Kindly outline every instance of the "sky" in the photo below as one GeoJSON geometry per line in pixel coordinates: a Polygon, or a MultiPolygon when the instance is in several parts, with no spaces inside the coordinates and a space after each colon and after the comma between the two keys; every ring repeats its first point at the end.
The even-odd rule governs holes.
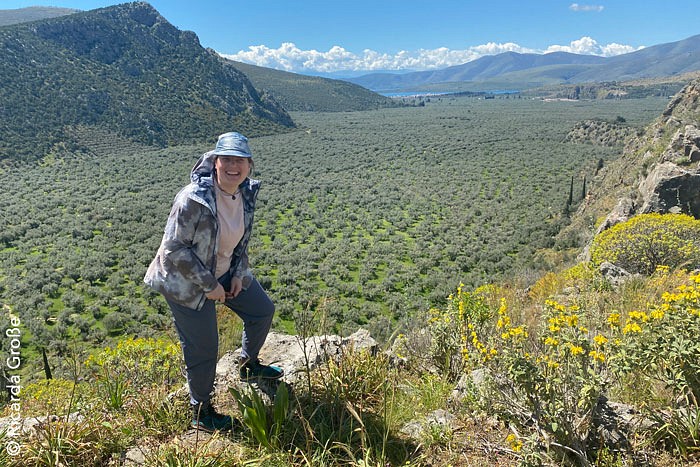
{"type": "MultiPolygon", "coordinates": [[[[437,69],[465,63],[484,56],[510,51],[524,53],[545,53],[558,51],[605,56],[612,56],[663,43],[679,41],[700,33],[698,0],[602,0],[577,2],[558,0],[200,0],[150,0],[150,4],[178,29],[195,31],[204,47],[210,47],[228,58],[267,67],[307,74],[333,73],[340,74],[380,71],[411,71],[437,69]]],[[[88,10],[123,3],[108,0],[0,0],[0,10],[42,5],[88,10]]]]}

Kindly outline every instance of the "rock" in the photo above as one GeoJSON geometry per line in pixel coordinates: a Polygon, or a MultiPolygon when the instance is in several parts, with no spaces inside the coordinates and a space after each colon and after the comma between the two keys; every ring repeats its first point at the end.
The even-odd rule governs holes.
{"type": "Polygon", "coordinates": [[[627,450],[631,448],[629,440],[637,432],[649,430],[654,426],[654,422],[644,417],[634,406],[610,401],[605,397],[601,395],[594,410],[593,421],[594,429],[589,433],[588,445],[599,447],[606,447],[613,451],[627,450]]]}
{"type": "Polygon", "coordinates": [[[599,227],[596,232],[596,235],[609,228],[619,223],[626,221],[634,215],[636,209],[636,205],[633,200],[627,197],[622,197],[616,206],[608,215],[603,223],[599,227]]]}
{"type": "Polygon", "coordinates": [[[680,160],[686,162],[691,163],[700,161],[700,130],[695,125],[689,124],[677,131],[672,138],[667,148],[662,155],[661,161],[668,161],[672,162],[680,160]]]}
{"type": "Polygon", "coordinates": [[[604,262],[599,266],[599,270],[604,278],[614,287],[616,288],[620,286],[627,280],[632,277],[639,275],[637,274],[633,275],[624,269],[620,267],[609,262],[604,262]]]}
{"type": "MultiPolygon", "coordinates": [[[[15,421],[12,416],[4,417],[0,418],[0,432],[3,432],[7,430],[15,431],[19,434],[28,434],[37,428],[48,423],[55,423],[61,420],[66,420],[66,416],[48,415],[46,416],[21,418],[15,421]]],[[[83,421],[84,417],[79,412],[75,412],[68,415],[67,420],[70,423],[79,423],[83,421]]]]}
{"type": "MultiPolygon", "coordinates": [[[[361,329],[345,338],[336,335],[314,336],[304,340],[300,337],[270,331],[259,358],[265,363],[281,367],[286,372],[281,380],[292,386],[301,380],[307,369],[311,371],[329,359],[339,359],[345,351],[350,349],[377,352],[378,345],[367,330],[361,329]]],[[[218,361],[215,384],[215,394],[227,392],[229,387],[249,386],[241,384],[238,374],[238,357],[240,353],[240,348],[233,352],[228,352],[218,361]]],[[[259,388],[270,396],[274,394],[276,384],[264,385],[259,388]]]]}
{"type": "Polygon", "coordinates": [[[152,465],[153,459],[148,459],[158,455],[158,451],[163,449],[167,445],[173,448],[188,452],[196,452],[200,455],[207,455],[214,456],[218,453],[226,452],[228,450],[235,449],[235,442],[226,435],[215,434],[189,429],[190,430],[176,436],[165,444],[159,441],[150,440],[142,441],[140,445],[128,449],[121,460],[121,465],[125,467],[138,467],[152,465]]]}
{"type": "Polygon", "coordinates": [[[436,431],[440,433],[451,432],[455,430],[456,426],[456,417],[452,414],[442,409],[438,409],[428,414],[423,421],[414,420],[408,423],[401,428],[400,432],[405,435],[419,442],[428,435],[436,431]]]}
{"type": "Polygon", "coordinates": [[[654,169],[640,185],[639,190],[643,199],[643,203],[639,213],[645,213],[656,212],[660,213],[681,212],[700,219],[700,171],[690,171],[670,162],[664,162],[657,165],[654,169]]]}

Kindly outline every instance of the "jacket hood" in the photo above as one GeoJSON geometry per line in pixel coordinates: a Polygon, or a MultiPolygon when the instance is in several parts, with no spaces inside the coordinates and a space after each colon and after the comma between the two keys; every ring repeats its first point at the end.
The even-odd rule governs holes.
{"type": "Polygon", "coordinates": [[[214,165],[216,157],[214,151],[210,151],[200,156],[198,160],[195,164],[191,171],[191,181],[195,183],[199,183],[203,178],[213,178],[214,165]]]}

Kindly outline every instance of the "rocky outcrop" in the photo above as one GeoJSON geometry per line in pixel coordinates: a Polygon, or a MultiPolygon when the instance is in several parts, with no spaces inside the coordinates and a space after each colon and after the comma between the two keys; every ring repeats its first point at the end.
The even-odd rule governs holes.
{"type": "MultiPolygon", "coordinates": [[[[363,350],[373,352],[377,350],[378,345],[367,330],[361,329],[346,338],[336,335],[313,336],[306,338],[274,332],[269,333],[259,358],[265,363],[274,365],[284,369],[285,374],[282,380],[292,386],[302,380],[307,371],[312,371],[330,359],[339,359],[345,352],[363,350]]],[[[215,385],[215,397],[223,395],[231,387],[247,387],[248,383],[241,384],[238,374],[238,357],[240,350],[228,352],[218,361],[215,385]]],[[[275,388],[275,384],[268,387],[263,384],[258,388],[269,396],[275,388]]]]}
{"type": "Polygon", "coordinates": [[[634,274],[634,275],[622,268],[609,262],[603,262],[599,267],[599,271],[604,279],[615,288],[617,288],[630,278],[632,277],[639,276],[638,274],[634,274]]]}
{"type": "MultiPolygon", "coordinates": [[[[597,229],[598,233],[637,214],[648,213],[684,213],[700,219],[700,81],[693,81],[676,95],[661,116],[645,130],[643,134],[628,141],[622,156],[610,167],[606,167],[598,180],[594,180],[593,199],[604,199],[605,191],[617,193],[618,201],[616,206],[597,229]]],[[[582,212],[590,207],[583,205],[582,212]]]]}
{"type": "Polygon", "coordinates": [[[665,161],[685,163],[693,163],[700,162],[700,129],[695,125],[686,125],[684,129],[679,129],[673,136],[668,148],[662,155],[661,160],[665,161]]]}
{"type": "Polygon", "coordinates": [[[627,139],[637,133],[635,129],[620,122],[609,122],[598,120],[586,120],[576,124],[567,135],[564,142],[583,143],[609,147],[617,146],[622,147],[627,139]]]}
{"type": "Polygon", "coordinates": [[[648,213],[652,212],[663,213],[684,213],[700,219],[700,170],[684,168],[671,162],[663,162],[655,167],[639,187],[639,191],[642,196],[643,204],[637,213],[648,213]]]}

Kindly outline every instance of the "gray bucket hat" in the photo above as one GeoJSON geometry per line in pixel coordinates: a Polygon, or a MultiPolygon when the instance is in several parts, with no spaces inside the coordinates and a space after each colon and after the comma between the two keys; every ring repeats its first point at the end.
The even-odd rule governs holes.
{"type": "Polygon", "coordinates": [[[215,148],[213,154],[220,156],[235,156],[239,157],[252,158],[252,154],[248,145],[248,139],[244,136],[236,132],[229,132],[221,135],[219,137],[215,148]]]}

